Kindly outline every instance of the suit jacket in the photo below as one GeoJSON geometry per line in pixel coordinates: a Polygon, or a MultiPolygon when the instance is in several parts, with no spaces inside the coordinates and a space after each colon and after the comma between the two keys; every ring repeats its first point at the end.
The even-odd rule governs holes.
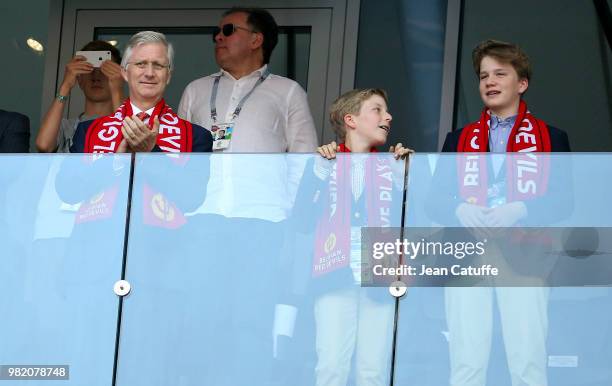
{"type": "MultiPolygon", "coordinates": [[[[550,157],[550,176],[548,180],[548,193],[544,196],[525,202],[529,216],[521,221],[525,226],[542,226],[553,223],[568,216],[573,209],[573,197],[571,175],[571,160],[566,157],[550,157]]],[[[431,219],[446,226],[460,226],[458,219],[453,215],[458,205],[465,201],[459,197],[459,190],[457,182],[457,169],[455,157],[440,157],[430,188],[429,198],[426,202],[425,208],[431,219]]],[[[563,131],[548,125],[552,152],[571,152],[567,134],[563,131]]],[[[457,148],[462,129],[448,133],[441,152],[457,152],[457,148]]],[[[501,173],[495,178],[489,162],[488,167],[488,175],[491,176],[490,182],[505,178],[505,173],[501,173]]]]}
{"type": "Polygon", "coordinates": [[[30,126],[28,117],[19,113],[0,110],[0,153],[29,153],[30,126]]]}

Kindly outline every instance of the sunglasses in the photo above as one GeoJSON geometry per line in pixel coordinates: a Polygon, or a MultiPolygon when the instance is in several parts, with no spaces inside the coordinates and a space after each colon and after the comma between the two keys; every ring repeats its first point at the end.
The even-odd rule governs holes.
{"type": "Polygon", "coordinates": [[[231,36],[236,30],[241,29],[252,33],[256,33],[258,31],[253,30],[233,24],[224,24],[221,28],[219,27],[214,27],[212,37],[214,43],[216,37],[219,33],[223,33],[224,36],[227,37],[231,36]]]}

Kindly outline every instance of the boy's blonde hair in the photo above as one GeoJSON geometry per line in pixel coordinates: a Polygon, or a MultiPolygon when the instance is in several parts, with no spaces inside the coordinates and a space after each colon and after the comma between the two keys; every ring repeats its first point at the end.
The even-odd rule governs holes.
{"type": "Polygon", "coordinates": [[[345,93],[336,99],[330,107],[329,119],[333,129],[336,133],[341,141],[344,141],[346,136],[346,129],[344,121],[344,117],[348,114],[358,115],[362,104],[366,100],[375,95],[382,97],[388,105],[388,98],[385,90],[376,88],[367,88],[365,89],[356,89],[345,93]]]}

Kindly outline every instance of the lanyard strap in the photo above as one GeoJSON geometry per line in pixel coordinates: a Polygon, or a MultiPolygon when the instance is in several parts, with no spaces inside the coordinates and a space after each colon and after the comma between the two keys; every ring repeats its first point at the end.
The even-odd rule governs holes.
{"type": "MultiPolygon", "coordinates": [[[[232,120],[235,120],[239,115],[243,106],[246,101],[257,87],[267,78],[270,73],[269,69],[267,68],[261,75],[253,87],[240,101],[236,107],[232,115],[232,120]]],[[[210,102],[210,113],[213,123],[216,123],[217,116],[216,103],[217,93],[220,80],[222,73],[221,75],[216,76],[214,82],[210,102]]]]}

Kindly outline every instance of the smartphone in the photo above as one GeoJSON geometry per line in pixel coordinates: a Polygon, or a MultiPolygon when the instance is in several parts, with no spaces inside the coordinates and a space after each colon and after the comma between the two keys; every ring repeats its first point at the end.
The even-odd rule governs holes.
{"type": "Polygon", "coordinates": [[[102,62],[106,60],[111,60],[111,51],[77,51],[75,55],[80,55],[85,57],[87,62],[93,65],[93,67],[100,67],[102,62]]]}

